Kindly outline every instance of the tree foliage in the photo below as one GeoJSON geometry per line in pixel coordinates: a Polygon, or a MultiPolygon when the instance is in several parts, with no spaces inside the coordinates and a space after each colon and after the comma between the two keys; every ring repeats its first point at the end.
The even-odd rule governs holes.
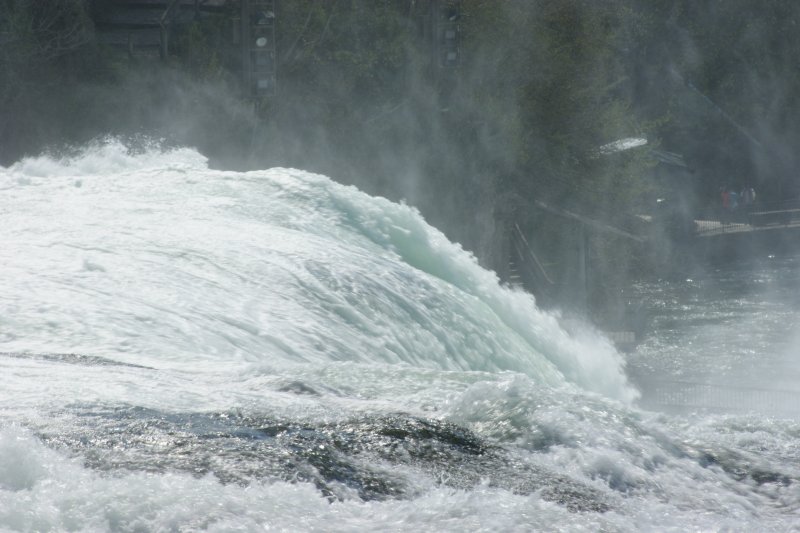
{"type": "MultiPolygon", "coordinates": [[[[229,30],[236,3],[227,14],[199,19],[179,31],[167,69],[128,59],[95,41],[88,0],[0,0],[0,156],[5,163],[54,142],[79,141],[96,134],[150,131],[202,149],[217,160],[248,165],[287,165],[320,171],[374,193],[412,202],[435,224],[502,273],[508,254],[502,245],[510,223],[520,225],[553,271],[562,271],[576,231],[574,225],[535,208],[541,201],[629,230],[633,215],[645,213],[656,196],[668,194],[664,183],[652,181],[653,148],[682,154],[694,173],[691,181],[679,183],[701,205],[713,201],[719,185],[755,185],[766,197],[779,198],[796,193],[797,143],[800,131],[800,31],[800,4],[791,0],[732,0],[699,2],[692,0],[462,0],[460,63],[458,69],[441,68],[434,57],[429,0],[296,0],[277,3],[278,93],[256,104],[259,120],[244,115],[248,102],[235,104],[240,57],[229,30]],[[612,153],[602,148],[624,138],[648,138],[646,147],[612,153]]],[[[594,235],[593,262],[611,278],[627,245],[607,236],[594,235]]]]}

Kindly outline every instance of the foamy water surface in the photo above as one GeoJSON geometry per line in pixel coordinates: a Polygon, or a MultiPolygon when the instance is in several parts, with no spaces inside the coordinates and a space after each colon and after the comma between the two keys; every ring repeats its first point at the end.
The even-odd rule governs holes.
{"type": "Polygon", "coordinates": [[[242,531],[583,531],[790,530],[800,528],[799,425],[791,419],[707,414],[672,417],[640,410],[622,358],[605,338],[590,329],[565,332],[557,315],[540,310],[531,295],[504,287],[469,254],[427,224],[414,208],[369,196],[321,176],[290,168],[241,173],[210,170],[201,154],[189,149],[132,153],[118,142],[92,146],[73,158],[35,157],[0,170],[0,370],[0,530],[140,531],[183,530],[242,531]]]}

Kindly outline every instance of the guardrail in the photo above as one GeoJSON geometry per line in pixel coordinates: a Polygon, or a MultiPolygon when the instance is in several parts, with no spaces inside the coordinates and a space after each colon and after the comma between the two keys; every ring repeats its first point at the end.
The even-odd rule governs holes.
{"type": "Polygon", "coordinates": [[[800,200],[789,200],[777,202],[764,203],[758,202],[749,206],[741,206],[727,211],[721,207],[702,211],[695,216],[695,233],[699,235],[704,234],[727,233],[746,231],[761,227],[778,225],[785,226],[796,223],[800,221],[800,200]]]}

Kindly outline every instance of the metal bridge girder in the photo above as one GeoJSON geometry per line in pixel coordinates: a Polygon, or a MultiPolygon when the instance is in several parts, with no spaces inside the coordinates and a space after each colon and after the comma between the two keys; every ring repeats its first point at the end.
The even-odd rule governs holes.
{"type": "Polygon", "coordinates": [[[275,31],[276,15],[275,0],[241,0],[242,69],[243,83],[245,95],[254,98],[273,95],[276,90],[276,54],[275,31]]]}
{"type": "Polygon", "coordinates": [[[433,20],[434,52],[437,66],[444,68],[453,68],[459,66],[461,59],[460,43],[461,37],[460,19],[462,11],[461,0],[434,0],[433,20]]]}

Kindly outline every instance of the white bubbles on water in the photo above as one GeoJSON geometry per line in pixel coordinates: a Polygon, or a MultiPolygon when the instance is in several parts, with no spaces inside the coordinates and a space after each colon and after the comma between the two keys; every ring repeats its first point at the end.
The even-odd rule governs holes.
{"type": "Polygon", "coordinates": [[[369,196],[324,177],[289,168],[240,173],[209,170],[204,157],[191,149],[132,151],[112,140],[67,157],[36,156],[0,170],[0,229],[6,245],[0,249],[0,365],[4,381],[0,394],[0,528],[15,530],[261,530],[344,531],[684,530],[791,526],[798,500],[793,469],[786,483],[770,476],[795,457],[790,449],[798,434],[794,423],[732,428],[740,419],[688,424],[631,409],[637,392],[627,383],[624,360],[608,341],[586,326],[564,327],[561,316],[540,310],[531,295],[504,287],[467,252],[428,224],[412,207],[369,196]],[[267,438],[263,425],[295,429],[297,439],[274,453],[302,459],[306,440],[322,456],[354,436],[345,428],[355,419],[370,428],[365,441],[394,453],[367,455],[357,442],[335,459],[324,490],[303,479],[220,470],[220,465],[265,461],[254,452],[267,438]],[[455,427],[488,451],[454,463],[423,462],[406,448],[410,437],[378,422],[396,416],[419,425],[423,444],[452,445],[435,427],[455,427]],[[404,481],[402,494],[363,499],[341,474],[360,469],[376,473],[376,484],[404,481]],[[167,442],[177,450],[190,441],[198,447],[157,462],[167,442]],[[763,463],[754,460],[761,437],[769,441],[763,463]],[[193,421],[225,420],[203,434],[193,421]],[[459,475],[472,483],[447,483],[459,475]]]}

